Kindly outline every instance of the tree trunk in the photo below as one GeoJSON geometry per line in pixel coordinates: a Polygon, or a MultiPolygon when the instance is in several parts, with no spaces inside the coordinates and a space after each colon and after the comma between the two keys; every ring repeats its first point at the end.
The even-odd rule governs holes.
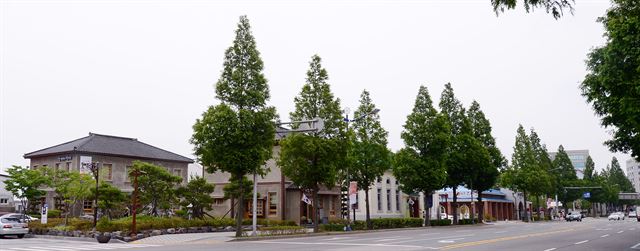
{"type": "Polygon", "coordinates": [[[484,207],[482,202],[482,198],[479,194],[478,199],[478,204],[480,205],[478,209],[478,222],[482,223],[484,219],[484,207]]]}
{"type": "Polygon", "coordinates": [[[451,204],[452,207],[453,219],[452,225],[456,225],[458,223],[458,219],[459,213],[458,214],[457,196],[457,187],[454,186],[452,189],[453,196],[453,200],[451,204]]]}
{"type": "Polygon", "coordinates": [[[540,221],[542,221],[545,219],[541,218],[541,216],[539,212],[540,210],[539,209],[541,205],[540,204],[540,196],[536,196],[536,202],[537,206],[536,208],[536,212],[538,216],[540,221]]]}
{"type": "Polygon", "coordinates": [[[431,199],[431,192],[424,192],[424,199],[425,217],[425,226],[430,226],[430,209],[428,206],[428,200],[431,199]]]}
{"type": "Polygon", "coordinates": [[[317,189],[313,189],[313,209],[314,233],[318,233],[319,231],[319,227],[318,220],[319,212],[318,189],[316,188],[317,189]]]}
{"type": "Polygon", "coordinates": [[[530,217],[530,213],[528,207],[527,199],[527,195],[526,191],[523,191],[524,207],[525,218],[525,222],[529,222],[531,221],[530,217]]]}
{"type": "Polygon", "coordinates": [[[236,216],[236,232],[235,236],[237,237],[241,237],[242,235],[242,224],[244,213],[244,195],[245,197],[244,190],[243,179],[244,175],[237,175],[240,186],[240,192],[238,200],[238,205],[237,207],[238,209],[235,216],[236,216]]]}
{"type": "Polygon", "coordinates": [[[367,189],[365,189],[365,197],[366,215],[366,219],[367,229],[371,230],[372,228],[372,226],[370,218],[370,213],[369,192],[368,194],[369,190],[367,189]]]}

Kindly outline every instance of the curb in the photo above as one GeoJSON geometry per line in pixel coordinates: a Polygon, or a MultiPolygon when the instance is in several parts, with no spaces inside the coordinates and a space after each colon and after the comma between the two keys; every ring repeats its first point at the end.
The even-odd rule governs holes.
{"type": "MultiPolygon", "coordinates": [[[[97,243],[97,241],[95,238],[81,237],[73,237],[63,236],[43,235],[34,235],[30,234],[30,235],[24,237],[27,238],[48,239],[69,240],[73,241],[92,242],[97,243]]],[[[116,239],[112,238],[109,242],[110,243],[116,243],[125,244],[126,242],[116,239]]]]}
{"type": "Polygon", "coordinates": [[[357,234],[367,233],[388,232],[400,231],[413,230],[428,230],[440,228],[477,227],[486,226],[491,224],[470,224],[468,225],[460,225],[438,226],[421,227],[403,228],[383,229],[365,230],[358,230],[346,232],[336,232],[338,231],[330,232],[311,233],[303,234],[288,235],[272,236],[245,237],[235,237],[228,242],[254,241],[283,239],[296,238],[310,237],[323,236],[344,235],[357,234]]]}

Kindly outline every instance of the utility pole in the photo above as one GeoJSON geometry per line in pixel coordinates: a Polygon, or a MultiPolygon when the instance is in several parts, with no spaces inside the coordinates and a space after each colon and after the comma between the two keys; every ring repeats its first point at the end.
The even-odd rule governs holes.
{"type": "Polygon", "coordinates": [[[134,177],[134,189],[133,193],[132,214],[132,219],[131,234],[132,238],[136,238],[136,216],[138,204],[137,198],[138,190],[138,176],[139,176],[144,173],[142,171],[138,169],[134,169],[131,173],[134,177]]]}

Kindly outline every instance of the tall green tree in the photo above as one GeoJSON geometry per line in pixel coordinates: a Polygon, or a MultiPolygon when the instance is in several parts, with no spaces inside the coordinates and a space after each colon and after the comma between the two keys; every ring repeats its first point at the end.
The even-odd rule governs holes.
{"type": "MultiPolygon", "coordinates": [[[[177,202],[176,199],[175,187],[182,181],[181,177],[172,175],[163,167],[146,162],[138,161],[134,161],[132,166],[131,173],[135,171],[139,171],[144,174],[138,177],[139,200],[141,205],[147,205],[148,215],[159,216],[164,212],[169,209],[177,202]]],[[[129,175],[130,179],[133,179],[133,175],[129,175]]]]}
{"type": "Polygon", "coordinates": [[[426,87],[420,86],[418,94],[416,98],[412,113],[408,115],[401,136],[405,145],[394,157],[393,173],[401,185],[401,189],[407,193],[415,193],[422,192],[424,195],[424,201],[426,213],[425,221],[425,225],[430,225],[430,217],[428,204],[432,197],[433,192],[441,188],[445,185],[446,177],[446,166],[445,162],[448,148],[450,143],[451,129],[446,115],[438,113],[434,107],[430,96],[426,87]]]}
{"type": "MultiPolygon", "coordinates": [[[[231,47],[226,50],[221,77],[216,84],[216,98],[220,100],[221,104],[211,107],[203,113],[202,118],[197,120],[193,127],[194,132],[190,142],[194,145],[195,154],[208,172],[212,173],[218,171],[227,172],[240,183],[246,174],[263,174],[267,171],[263,167],[265,163],[271,156],[274,143],[276,113],[274,108],[267,105],[267,101],[270,97],[267,81],[263,74],[263,65],[247,16],[241,16],[235,34],[235,38],[231,47]]],[[[244,209],[245,193],[240,192],[238,198],[236,220],[236,236],[242,236],[242,222],[244,209]]]]}
{"type": "Polygon", "coordinates": [[[616,157],[613,157],[611,163],[610,169],[608,171],[608,180],[611,184],[618,185],[620,192],[636,192],[632,184],[625,174],[621,168],[619,163],[616,157]]]}
{"type": "MultiPolygon", "coordinates": [[[[566,9],[573,13],[573,6],[574,0],[523,0],[522,2],[526,11],[529,12],[539,8],[545,9],[547,13],[551,13],[554,18],[557,19],[563,16],[565,8],[566,9]]],[[[496,14],[503,12],[507,9],[515,9],[517,5],[518,0],[490,0],[496,14]]]]}
{"type": "Polygon", "coordinates": [[[458,218],[457,187],[463,185],[471,176],[471,169],[475,167],[470,165],[467,158],[472,154],[469,151],[477,150],[468,148],[469,144],[478,145],[471,141],[473,137],[471,133],[470,123],[465,115],[465,110],[460,101],[456,98],[451,84],[447,83],[442,93],[439,105],[442,113],[447,117],[451,127],[451,133],[450,138],[451,142],[450,146],[447,150],[447,159],[446,163],[447,171],[447,178],[446,185],[453,190],[453,200],[451,204],[453,209],[453,223],[457,224],[458,218]]]}
{"type": "Polygon", "coordinates": [[[538,196],[549,190],[552,184],[548,170],[543,170],[537,162],[530,139],[521,124],[518,126],[517,133],[511,163],[502,174],[501,179],[501,184],[512,189],[522,192],[525,204],[525,212],[520,213],[524,213],[526,221],[530,221],[530,210],[526,202],[529,194],[538,196]]]}
{"type": "Polygon", "coordinates": [[[314,55],[311,60],[305,83],[299,95],[294,98],[295,109],[290,115],[291,120],[296,121],[318,118],[324,120],[324,127],[321,131],[308,134],[292,134],[281,141],[281,151],[278,163],[282,168],[282,172],[304,191],[312,193],[314,213],[313,217],[314,225],[314,231],[318,232],[318,217],[319,211],[318,192],[323,186],[329,189],[333,188],[336,184],[338,172],[346,160],[347,155],[346,126],[343,120],[340,107],[340,100],[334,97],[327,82],[328,78],[327,71],[321,66],[321,57],[314,55]]]}
{"type": "MultiPolygon", "coordinates": [[[[467,113],[467,116],[470,122],[474,137],[479,141],[486,150],[489,158],[489,162],[482,162],[474,167],[471,178],[468,183],[474,189],[478,191],[478,201],[480,205],[482,205],[482,192],[495,186],[498,180],[499,174],[499,170],[506,165],[506,161],[502,154],[496,145],[495,139],[492,135],[492,129],[489,121],[485,116],[478,102],[473,101],[467,113]]],[[[480,206],[478,214],[480,223],[483,221],[484,211],[484,207],[480,206]]]]}
{"type": "Polygon", "coordinates": [[[579,186],[580,181],[579,183],[576,173],[575,169],[562,145],[558,146],[558,151],[553,161],[553,165],[554,169],[552,172],[557,181],[558,186],[557,188],[558,198],[566,207],[575,200],[580,198],[581,194],[582,194],[580,190],[572,189],[566,189],[566,187],[579,186]]]}
{"type": "MultiPolygon", "coordinates": [[[[540,138],[536,132],[532,127],[530,130],[529,138],[531,143],[532,149],[534,153],[535,159],[539,169],[550,173],[553,168],[552,162],[548,154],[548,151],[545,144],[543,144],[540,138]]],[[[543,203],[540,202],[540,198],[543,195],[549,195],[554,194],[557,183],[551,176],[551,186],[545,191],[541,191],[535,196],[536,202],[536,207],[540,207],[543,203]]]]}
{"type": "Polygon", "coordinates": [[[5,170],[10,177],[4,181],[6,190],[10,192],[14,196],[21,199],[22,211],[23,215],[28,207],[27,203],[31,201],[36,201],[47,193],[40,188],[48,183],[48,179],[39,171],[15,165],[5,170]]]}
{"type": "Polygon", "coordinates": [[[583,179],[584,178],[586,180],[592,180],[594,176],[595,166],[595,165],[591,157],[589,155],[586,160],[583,179]]]}
{"type": "Polygon", "coordinates": [[[349,150],[349,155],[352,165],[351,173],[354,180],[358,182],[358,189],[365,191],[365,204],[367,228],[372,229],[370,217],[370,211],[369,190],[375,181],[391,168],[391,153],[387,147],[387,132],[380,123],[380,118],[378,113],[372,113],[376,108],[370,97],[369,91],[364,90],[360,97],[360,104],[355,113],[355,120],[353,123],[354,136],[352,142],[352,146],[349,150]]]}
{"type": "Polygon", "coordinates": [[[633,157],[640,161],[640,103],[638,97],[640,97],[640,43],[640,20],[640,2],[633,0],[613,0],[613,6],[608,9],[606,15],[597,20],[604,25],[605,31],[604,36],[606,40],[605,45],[595,48],[589,53],[586,61],[588,72],[581,85],[582,94],[592,106],[598,116],[602,116],[601,125],[613,131],[613,138],[604,143],[613,151],[630,152],[633,157]]]}
{"type": "Polygon", "coordinates": [[[215,186],[207,182],[205,178],[201,177],[192,177],[192,179],[188,182],[186,186],[180,187],[175,191],[180,198],[180,205],[184,208],[190,209],[193,217],[202,219],[206,213],[206,210],[212,210],[213,199],[210,194],[214,192],[215,186]]]}
{"type": "Polygon", "coordinates": [[[50,169],[49,183],[48,185],[54,189],[58,197],[62,198],[64,216],[65,220],[65,225],[68,225],[68,219],[73,210],[78,204],[91,196],[91,189],[96,184],[91,175],[73,171],[71,172],[60,170],[56,170],[50,169]]]}

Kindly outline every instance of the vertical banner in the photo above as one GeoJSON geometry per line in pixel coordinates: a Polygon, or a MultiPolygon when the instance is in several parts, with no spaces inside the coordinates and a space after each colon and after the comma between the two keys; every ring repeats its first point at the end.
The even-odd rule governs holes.
{"type": "Polygon", "coordinates": [[[47,220],[49,219],[47,219],[48,209],[48,205],[45,203],[42,208],[41,211],[41,224],[47,224],[47,220]]]}
{"type": "Polygon", "coordinates": [[[79,172],[85,174],[87,174],[91,173],[89,166],[92,162],[92,157],[90,156],[80,156],[80,161],[79,172]]]}
{"type": "Polygon", "coordinates": [[[357,182],[353,181],[350,182],[349,191],[349,203],[352,205],[357,204],[357,195],[356,197],[357,191],[357,182]]]}

